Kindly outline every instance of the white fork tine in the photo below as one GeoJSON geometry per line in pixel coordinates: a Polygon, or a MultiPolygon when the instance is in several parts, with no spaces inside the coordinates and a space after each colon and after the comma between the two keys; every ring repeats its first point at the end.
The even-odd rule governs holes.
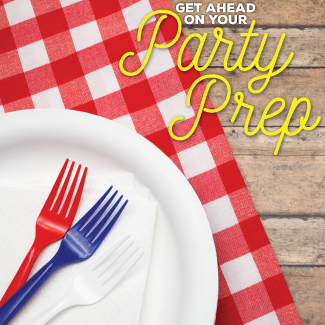
{"type": "Polygon", "coordinates": [[[134,266],[143,255],[143,253],[141,253],[131,260],[119,274],[115,277],[113,281],[109,282],[106,284],[108,292],[112,290],[115,286],[119,284],[119,283],[134,266]]]}
{"type": "Polygon", "coordinates": [[[43,325],[50,321],[54,317],[62,311],[72,306],[85,305],[90,305],[96,303],[101,300],[113,290],[121,281],[125,276],[134,266],[136,264],[143,254],[135,254],[138,249],[128,249],[133,243],[125,245],[126,247],[120,248],[120,246],[131,236],[127,236],[94,261],[83,271],[75,277],[70,287],[64,297],[28,323],[27,325],[43,325]],[[118,247],[122,252],[117,252],[116,256],[112,257],[112,262],[107,260],[110,255],[118,249],[118,247]],[[99,276],[100,271],[104,271],[103,276],[99,276]],[[110,270],[107,269],[113,264],[110,270]]]}
{"type": "Polygon", "coordinates": [[[105,271],[121,256],[132,244],[133,246],[134,241],[131,241],[124,247],[117,252],[114,257],[110,258],[108,258],[110,254],[106,256],[106,259],[103,259],[103,261],[100,266],[97,267],[96,270],[94,270],[96,274],[96,276],[101,277],[105,271]]]}
{"type": "Polygon", "coordinates": [[[96,269],[100,267],[103,262],[120,247],[126,240],[130,238],[130,235],[128,235],[112,247],[99,257],[86,268],[83,272],[88,272],[93,271],[91,272],[97,271],[96,269]]]}
{"type": "MultiPolygon", "coordinates": [[[[99,281],[104,285],[130,258],[137,252],[139,248],[136,248],[132,250],[123,256],[119,262],[114,265],[111,270],[108,271],[109,266],[105,269],[105,273],[102,277],[101,275],[99,281]]],[[[119,255],[120,256],[125,252],[123,252],[119,255]]],[[[115,261],[111,263],[109,264],[113,264],[115,261]]],[[[115,259],[116,261],[117,259],[118,257],[115,259]]]]}

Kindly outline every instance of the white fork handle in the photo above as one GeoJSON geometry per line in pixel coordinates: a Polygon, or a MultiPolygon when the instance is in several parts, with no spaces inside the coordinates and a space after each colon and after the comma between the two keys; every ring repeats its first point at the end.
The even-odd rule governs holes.
{"type": "Polygon", "coordinates": [[[74,304],[71,298],[70,300],[66,294],[64,297],[48,308],[36,317],[26,324],[27,325],[44,325],[46,324],[53,318],[61,312],[66,309],[75,305],[75,302],[74,304]]]}

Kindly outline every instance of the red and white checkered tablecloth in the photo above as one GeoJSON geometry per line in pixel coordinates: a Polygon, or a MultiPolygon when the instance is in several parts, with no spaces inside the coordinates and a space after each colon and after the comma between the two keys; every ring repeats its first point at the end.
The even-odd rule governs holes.
{"type": "MultiPolygon", "coordinates": [[[[133,77],[124,76],[119,69],[118,62],[124,53],[132,51],[138,55],[127,60],[127,68],[132,71],[137,69],[144,57],[156,21],[149,22],[145,27],[143,41],[136,42],[137,29],[144,16],[153,10],[164,9],[172,10],[168,0],[0,0],[0,112],[10,112],[15,110],[52,107],[84,111],[114,120],[138,132],[157,146],[179,167],[195,190],[205,209],[211,227],[219,261],[220,287],[216,324],[236,325],[241,324],[261,325],[272,324],[302,324],[274,254],[228,144],[223,130],[216,114],[203,113],[198,129],[190,139],[182,142],[173,141],[166,130],[173,117],[181,115],[187,119],[175,126],[175,134],[185,135],[192,126],[204,87],[197,88],[191,107],[186,107],[186,96],[188,88],[200,75],[194,70],[182,73],[177,67],[177,54],[184,38],[168,49],[154,49],[148,65],[140,75],[133,77]]],[[[167,42],[174,38],[177,26],[172,18],[162,22],[159,38],[161,42],[167,42]]],[[[187,50],[184,62],[191,59],[191,53],[187,50]]],[[[207,106],[212,108],[210,101],[207,106]]]]}

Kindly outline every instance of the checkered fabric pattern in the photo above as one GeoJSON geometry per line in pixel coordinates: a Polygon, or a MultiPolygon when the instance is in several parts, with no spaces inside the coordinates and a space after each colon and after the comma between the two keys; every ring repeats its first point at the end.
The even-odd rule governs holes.
{"type": "MultiPolygon", "coordinates": [[[[156,20],[151,21],[145,26],[143,40],[140,44],[136,41],[137,29],[142,19],[152,10],[165,9],[172,10],[168,0],[0,0],[0,112],[49,107],[83,111],[114,120],[141,134],[158,147],[172,160],[185,175],[201,200],[209,220],[219,261],[220,293],[215,324],[249,324],[253,325],[280,324],[301,324],[297,311],[269,242],[228,144],[217,115],[204,113],[195,134],[188,140],[181,142],[173,141],[166,130],[173,117],[181,115],[186,119],[175,127],[175,134],[184,135],[192,127],[204,88],[201,83],[195,91],[191,107],[186,106],[186,95],[190,86],[200,75],[194,70],[182,73],[177,67],[176,58],[184,36],[170,49],[154,49],[148,65],[142,73],[134,77],[124,76],[119,69],[118,62],[123,54],[130,51],[138,54],[126,60],[126,68],[133,71],[137,69],[144,58],[156,20]]],[[[163,21],[158,37],[160,42],[168,42],[175,37],[176,23],[172,18],[163,21]]],[[[183,59],[185,65],[192,57],[188,49],[183,59]]],[[[207,107],[213,107],[208,100],[207,107]]]]}

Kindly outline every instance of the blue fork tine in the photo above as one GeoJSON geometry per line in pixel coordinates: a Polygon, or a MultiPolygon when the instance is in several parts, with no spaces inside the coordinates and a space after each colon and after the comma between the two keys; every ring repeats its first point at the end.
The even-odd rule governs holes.
{"type": "Polygon", "coordinates": [[[128,200],[125,201],[125,202],[110,222],[103,230],[95,240],[94,243],[98,245],[101,243],[112,228],[123,211],[126,206],[128,202],[128,200]]]}
{"type": "Polygon", "coordinates": [[[70,229],[75,229],[75,228],[79,229],[81,227],[86,224],[86,223],[89,219],[95,212],[99,207],[101,204],[105,199],[112,189],[113,187],[112,185],[95,204],[74,226],[70,229]]]}
{"type": "Polygon", "coordinates": [[[101,230],[108,220],[115,210],[119,204],[123,197],[122,195],[114,205],[107,213],[91,232],[88,236],[88,233],[87,236],[92,241],[93,241],[95,237],[99,234],[101,230]]]}
{"type": "MultiPolygon", "coordinates": [[[[82,234],[87,235],[89,232],[100,218],[107,209],[115,197],[118,192],[119,191],[115,191],[115,192],[109,199],[101,209],[97,212],[95,216],[92,217],[95,211],[92,213],[88,213],[93,211],[89,211],[74,227],[79,230],[82,234]],[[84,219],[88,219],[85,222],[84,219]]],[[[99,207],[100,203],[98,206],[99,207]]]]}
{"type": "Polygon", "coordinates": [[[47,263],[33,276],[8,300],[0,307],[0,325],[4,325],[8,323],[32,296],[53,272],[60,267],[64,265],[82,261],[92,256],[112,228],[124,209],[128,202],[127,200],[117,212],[106,227],[105,224],[115,211],[122,200],[123,195],[119,199],[100,221],[100,219],[116,195],[117,191],[112,195],[95,216],[93,215],[104,201],[110,192],[112,188],[111,186],[97,202],[65,235],[57,252],[51,260],[47,263]],[[88,235],[89,230],[91,230],[90,234],[88,235]]]}

